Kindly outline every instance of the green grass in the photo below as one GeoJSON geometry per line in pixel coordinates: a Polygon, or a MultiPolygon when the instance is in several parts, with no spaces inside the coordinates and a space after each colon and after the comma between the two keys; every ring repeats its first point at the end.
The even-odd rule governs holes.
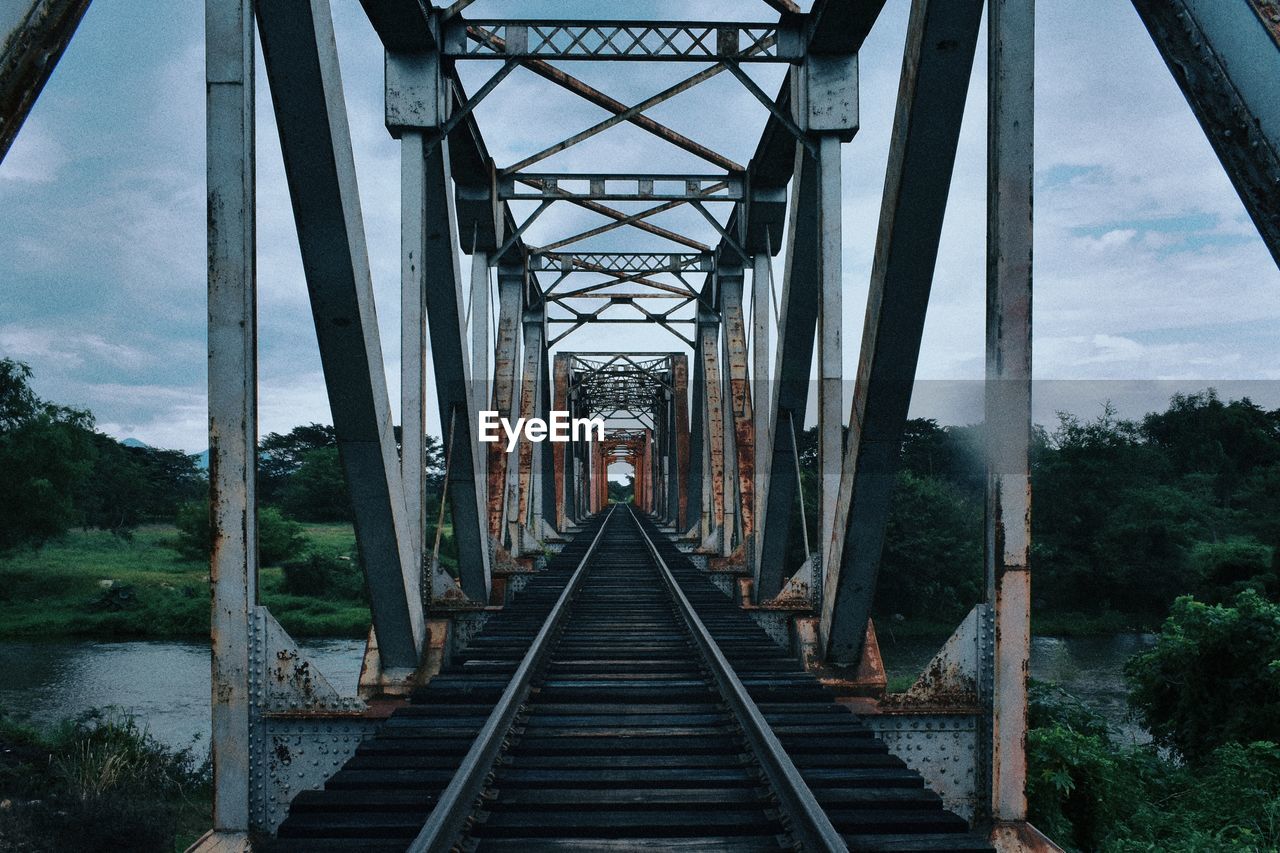
{"type": "MultiPolygon", "coordinates": [[[[22,552],[0,560],[0,639],[67,637],[162,639],[207,637],[209,632],[209,577],[206,563],[185,560],[171,547],[177,530],[169,525],[141,526],[128,541],[102,531],[75,531],[37,551],[22,552]]],[[[275,566],[260,570],[260,599],[294,636],[365,636],[370,622],[368,606],[361,601],[290,596],[282,593],[283,572],[275,566]]],[[[350,524],[304,524],[310,548],[346,555],[354,549],[355,535],[350,524]]]]}

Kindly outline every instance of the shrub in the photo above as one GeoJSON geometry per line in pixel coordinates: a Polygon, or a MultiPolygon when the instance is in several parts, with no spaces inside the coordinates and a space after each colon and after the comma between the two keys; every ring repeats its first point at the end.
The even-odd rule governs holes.
{"type": "Polygon", "coordinates": [[[296,522],[285,519],[277,508],[271,507],[260,507],[258,513],[258,539],[259,561],[261,565],[276,565],[296,557],[301,554],[306,544],[302,526],[296,522]]]}
{"type": "Polygon", "coordinates": [[[1202,763],[1193,768],[1162,755],[1154,745],[1126,746],[1115,743],[1103,719],[1061,691],[1052,691],[1033,683],[1028,751],[1028,801],[1030,821],[1067,850],[1134,851],[1181,851],[1185,853],[1280,850],[1280,747],[1273,743],[1227,744],[1208,754],[1202,763]]]}
{"type": "Polygon", "coordinates": [[[314,551],[301,558],[288,561],[282,564],[283,577],[282,592],[291,595],[353,600],[367,600],[363,573],[355,562],[324,551],[314,551]]]}
{"type": "Polygon", "coordinates": [[[1274,738],[1280,733],[1280,605],[1267,601],[1251,589],[1238,594],[1232,606],[1204,604],[1186,596],[1177,599],[1154,648],[1131,659],[1125,670],[1131,684],[1130,701],[1142,721],[1159,744],[1172,748],[1193,763],[1203,760],[1218,747],[1230,742],[1244,743],[1274,738]]]}
{"type": "Polygon", "coordinates": [[[0,773],[0,795],[8,804],[0,813],[0,849],[30,851],[138,851],[142,853],[168,853],[174,849],[180,812],[205,812],[210,777],[208,762],[197,763],[190,750],[172,751],[154,739],[131,718],[111,711],[92,712],[44,734],[0,719],[0,743],[4,743],[7,773],[0,773]]]}
{"type": "Polygon", "coordinates": [[[1201,542],[1196,544],[1190,553],[1190,562],[1198,580],[1202,598],[1212,603],[1228,601],[1246,588],[1252,588],[1264,593],[1273,581],[1271,567],[1272,557],[1270,549],[1249,538],[1232,538],[1222,542],[1201,542]]]}
{"type": "Polygon", "coordinates": [[[193,501],[182,504],[179,508],[174,522],[178,530],[175,548],[185,559],[195,561],[207,561],[210,556],[211,545],[210,512],[207,502],[201,501],[193,501]]]}
{"type": "MultiPolygon", "coordinates": [[[[258,538],[259,562],[263,565],[275,565],[300,555],[306,543],[301,524],[283,518],[279,510],[272,507],[261,507],[258,512],[258,538]]],[[[211,531],[208,505],[203,502],[190,502],[180,507],[175,523],[178,529],[176,548],[183,557],[195,561],[208,561],[211,549],[211,531]]]]}

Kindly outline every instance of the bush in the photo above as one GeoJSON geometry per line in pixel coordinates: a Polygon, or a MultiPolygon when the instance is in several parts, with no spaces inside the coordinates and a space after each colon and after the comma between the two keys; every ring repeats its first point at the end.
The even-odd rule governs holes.
{"type": "Polygon", "coordinates": [[[176,515],[175,524],[178,530],[175,548],[185,559],[195,561],[207,561],[210,557],[211,546],[210,513],[208,503],[203,501],[191,501],[180,506],[176,515]]]}
{"type": "MultiPolygon", "coordinates": [[[[275,565],[298,556],[305,546],[306,542],[302,526],[295,522],[285,519],[278,510],[272,507],[261,507],[258,512],[258,557],[261,565],[275,565]]],[[[208,504],[201,502],[190,502],[180,507],[175,523],[178,529],[176,548],[183,557],[195,561],[206,561],[210,558],[211,544],[210,522],[208,504]]]]}
{"type": "Polygon", "coordinates": [[[112,712],[93,712],[44,734],[0,718],[0,739],[6,758],[0,777],[0,795],[8,806],[0,811],[0,849],[28,851],[138,851],[142,853],[168,853],[174,849],[180,818],[207,819],[210,774],[208,762],[198,763],[190,750],[173,751],[156,741],[131,718],[112,712]]]}
{"type": "Polygon", "coordinates": [[[283,578],[282,591],[290,595],[355,600],[368,600],[363,574],[355,562],[324,551],[314,551],[302,558],[288,561],[282,564],[283,578]]]}
{"type": "Polygon", "coordinates": [[[1280,605],[1267,601],[1251,589],[1238,594],[1232,606],[1204,604],[1186,596],[1177,599],[1154,648],[1131,659],[1125,670],[1132,686],[1130,700],[1141,720],[1159,744],[1172,748],[1193,764],[1204,759],[1218,747],[1231,742],[1243,743],[1274,738],[1280,733],[1280,605]]]}
{"type": "Polygon", "coordinates": [[[1265,594],[1274,584],[1271,549],[1248,538],[1232,538],[1222,542],[1201,542],[1196,544],[1190,553],[1190,562],[1197,577],[1202,598],[1211,603],[1229,601],[1244,589],[1251,588],[1265,594]]]}
{"type": "Polygon", "coordinates": [[[306,541],[302,526],[296,522],[285,519],[279,511],[272,507],[261,507],[258,511],[258,557],[261,565],[276,565],[294,558],[301,554],[306,545],[306,541]]]}
{"type": "Polygon", "coordinates": [[[1209,754],[1195,769],[1165,757],[1153,745],[1123,746],[1114,742],[1103,719],[1060,691],[1053,692],[1033,683],[1028,751],[1028,801],[1030,821],[1067,850],[1220,852],[1280,850],[1280,748],[1273,743],[1226,744],[1209,754]]]}

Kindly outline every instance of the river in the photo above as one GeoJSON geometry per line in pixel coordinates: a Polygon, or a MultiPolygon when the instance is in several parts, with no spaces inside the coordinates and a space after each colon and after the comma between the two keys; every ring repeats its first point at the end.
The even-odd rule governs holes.
{"type": "MultiPolygon", "coordinates": [[[[135,715],[158,740],[175,747],[195,746],[200,753],[206,752],[210,722],[208,645],[198,643],[158,642],[4,642],[0,642],[0,711],[39,724],[52,723],[97,708],[116,707],[135,715]]],[[[1123,737],[1142,740],[1146,735],[1126,717],[1123,664],[1133,653],[1151,645],[1152,635],[1127,634],[1092,638],[1035,637],[1032,645],[1031,677],[1057,683],[1106,716],[1123,737]]],[[[354,696],[364,641],[343,639],[311,641],[301,644],[304,651],[337,689],[354,696]]],[[[891,636],[881,636],[882,648],[889,676],[911,675],[921,670],[940,644],[936,641],[906,640],[895,642],[891,636]]]]}

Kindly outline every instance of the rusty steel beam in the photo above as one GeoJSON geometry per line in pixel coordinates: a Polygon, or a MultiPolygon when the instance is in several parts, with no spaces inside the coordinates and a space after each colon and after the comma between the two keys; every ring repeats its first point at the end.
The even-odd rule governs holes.
{"type": "Polygon", "coordinates": [[[421,565],[414,565],[405,516],[404,492],[397,459],[352,149],[328,0],[281,4],[258,0],[257,18],[330,406],[345,476],[351,491],[357,539],[369,586],[373,619],[382,663],[387,669],[416,669],[426,635],[421,596],[421,565]]]}
{"type": "Polygon", "coordinates": [[[786,555],[788,551],[791,513],[796,497],[798,461],[795,455],[793,428],[802,429],[806,416],[819,303],[818,217],[812,215],[818,195],[818,162],[803,149],[798,149],[789,215],[788,244],[778,318],[778,338],[769,413],[771,443],[768,466],[763,479],[766,491],[763,514],[757,521],[761,529],[761,545],[756,559],[755,590],[760,601],[774,597],[781,589],[787,576],[786,555]]]}
{"type": "Polygon", "coordinates": [[[743,301],[743,269],[724,266],[718,271],[727,360],[726,370],[729,389],[730,414],[733,424],[734,446],[736,450],[737,503],[742,542],[754,550],[755,526],[755,450],[756,442],[753,403],[748,358],[743,301]]]}
{"type": "MultiPolygon", "coordinates": [[[[565,443],[556,443],[553,447],[554,458],[555,508],[555,525],[558,531],[563,531],[567,528],[569,521],[567,509],[566,468],[567,447],[565,443]]],[[[554,406],[561,411],[572,412],[572,405],[569,399],[569,371],[571,356],[564,353],[557,353],[554,358],[553,376],[554,388],[554,406]]]]}
{"type": "MultiPolygon", "coordinates": [[[[499,416],[512,420],[516,410],[516,382],[520,341],[520,323],[524,284],[523,269],[513,266],[500,266],[498,273],[498,326],[495,347],[492,408],[499,416]]],[[[504,523],[508,512],[508,469],[511,459],[501,441],[488,445],[488,502],[489,536],[501,544],[503,540],[504,523]]]]}
{"type": "MultiPolygon", "coordinates": [[[[528,309],[522,318],[523,336],[523,359],[521,375],[519,415],[527,421],[539,416],[541,365],[544,353],[545,329],[545,316],[542,310],[528,309]]],[[[518,448],[518,501],[517,518],[519,523],[531,531],[535,530],[534,521],[536,456],[534,442],[522,436],[518,448]]]]}
{"type": "Polygon", "coordinates": [[[990,701],[991,816],[996,823],[1027,820],[1026,781],[1027,685],[1030,650],[1030,594],[1032,390],[1032,333],[1034,138],[1034,0],[990,0],[988,17],[989,47],[987,285],[985,413],[987,452],[985,546],[988,600],[993,604],[995,619],[994,679],[990,701]]]}
{"type": "Polygon", "coordinates": [[[697,323],[697,336],[700,348],[704,416],[703,421],[703,512],[702,533],[704,546],[716,549],[721,554],[726,553],[732,531],[725,531],[726,504],[725,483],[725,421],[722,374],[718,346],[720,320],[714,313],[700,306],[697,323]]]}
{"type": "Polygon", "coordinates": [[[675,408],[674,417],[675,467],[672,478],[678,490],[675,521],[677,530],[683,532],[690,526],[688,489],[681,484],[687,482],[682,475],[690,469],[690,440],[688,389],[689,378],[688,357],[681,352],[672,356],[672,388],[675,408]]]}
{"type": "Polygon", "coordinates": [[[1132,0],[1135,7],[1171,71],[1276,263],[1280,266],[1280,97],[1276,96],[1280,78],[1280,6],[1273,0],[1132,0]]]}
{"type": "Polygon", "coordinates": [[[830,554],[826,567],[820,634],[828,661],[851,663],[859,661],[874,598],[878,568],[898,465],[903,430],[908,413],[983,6],[982,0],[913,0],[870,285],[830,554]]]}
{"type": "Polygon", "coordinates": [[[256,537],[257,345],[255,207],[255,56],[252,0],[206,0],[207,231],[209,487],[211,535],[211,754],[213,770],[213,830],[210,841],[250,832],[250,659],[251,611],[257,604],[258,575],[256,537]]]}
{"type": "Polygon", "coordinates": [[[32,0],[13,28],[0,43],[0,163],[4,159],[18,133],[72,38],[91,0],[32,0]]]}

